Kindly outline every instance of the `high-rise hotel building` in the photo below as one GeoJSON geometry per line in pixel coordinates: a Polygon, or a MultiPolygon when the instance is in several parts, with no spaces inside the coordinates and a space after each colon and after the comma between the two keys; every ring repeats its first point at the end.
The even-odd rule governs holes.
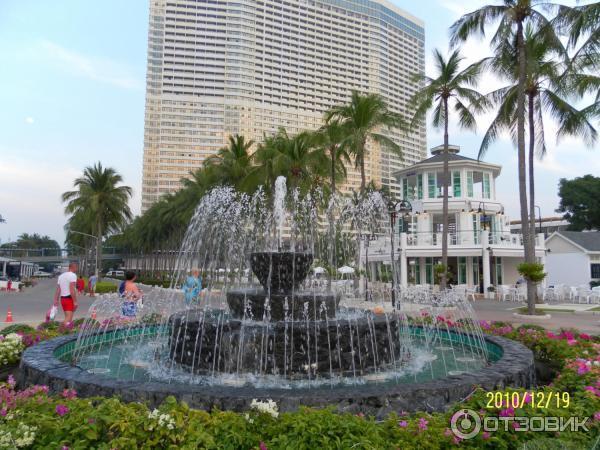
{"type": "MultiPolygon", "coordinates": [[[[407,103],[417,87],[411,80],[411,74],[424,71],[424,29],[421,21],[384,0],[185,0],[150,0],[150,10],[144,144],[142,211],[146,209],[161,196],[180,188],[180,179],[201,166],[202,162],[224,145],[231,134],[241,134],[258,142],[282,125],[291,134],[321,126],[324,112],[331,107],[349,101],[351,90],[381,94],[393,111],[408,115],[407,103]]],[[[392,172],[423,159],[426,154],[425,128],[409,136],[385,129],[403,148],[403,160],[372,143],[366,165],[368,178],[397,191],[392,172]]],[[[360,174],[351,168],[345,188],[359,186],[360,174]]]]}

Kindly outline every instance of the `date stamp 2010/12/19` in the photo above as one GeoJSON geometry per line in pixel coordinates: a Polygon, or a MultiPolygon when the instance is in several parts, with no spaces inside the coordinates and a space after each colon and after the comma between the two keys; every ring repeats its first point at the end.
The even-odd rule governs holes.
{"type": "Polygon", "coordinates": [[[497,391],[491,391],[486,393],[487,402],[485,408],[492,409],[496,409],[509,407],[516,408],[522,408],[526,407],[543,409],[554,408],[569,408],[570,402],[570,392],[536,391],[513,392],[497,391]]]}

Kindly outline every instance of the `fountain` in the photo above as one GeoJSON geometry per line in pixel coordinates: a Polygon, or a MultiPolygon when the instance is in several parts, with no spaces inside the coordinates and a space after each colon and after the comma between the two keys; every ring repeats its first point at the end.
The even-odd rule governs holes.
{"type": "Polygon", "coordinates": [[[261,190],[250,197],[226,187],[217,188],[203,197],[190,224],[177,261],[177,271],[170,289],[145,287],[145,297],[134,318],[121,317],[121,300],[116,294],[98,297],[90,309],[90,316],[78,336],[57,338],[26,350],[22,362],[21,383],[46,383],[56,390],[66,387],[76,388],[80,395],[119,395],[126,400],[145,400],[155,405],[171,394],[195,407],[245,410],[254,398],[270,398],[277,401],[282,411],[295,409],[300,405],[335,405],[339,411],[360,411],[382,417],[391,411],[440,410],[467,396],[476,384],[492,389],[506,385],[529,387],[532,381],[533,354],[521,345],[505,339],[483,335],[469,302],[452,292],[434,293],[407,289],[397,290],[398,308],[391,308],[391,293],[375,277],[357,286],[350,280],[321,280],[310,272],[312,267],[334,261],[361,269],[362,236],[386,235],[386,204],[377,191],[361,197],[325,199],[319,192],[302,196],[297,190],[287,191],[284,178],[278,178],[271,197],[261,190]],[[191,268],[201,268],[206,288],[196,303],[186,305],[179,286],[191,268]],[[319,210],[337,211],[324,219],[319,210]]]}

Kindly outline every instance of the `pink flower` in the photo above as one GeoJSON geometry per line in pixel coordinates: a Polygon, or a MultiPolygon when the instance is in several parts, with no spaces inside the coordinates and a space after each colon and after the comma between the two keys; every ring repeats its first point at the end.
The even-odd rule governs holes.
{"type": "Polygon", "coordinates": [[[91,418],[89,419],[88,420],[88,424],[92,424],[96,423],[95,419],[91,418]]]}
{"type": "Polygon", "coordinates": [[[8,377],[7,382],[10,388],[14,388],[16,386],[16,382],[12,374],[11,373],[8,377]]]}
{"type": "Polygon", "coordinates": [[[531,393],[526,393],[524,399],[524,403],[527,404],[531,403],[532,399],[532,397],[531,393]]]}
{"type": "Polygon", "coordinates": [[[499,414],[500,417],[510,417],[514,416],[514,410],[511,406],[511,408],[507,408],[500,411],[499,414]]]}
{"type": "Polygon", "coordinates": [[[7,414],[7,410],[6,408],[2,408],[0,411],[0,416],[5,417],[7,414]]]}
{"type": "Polygon", "coordinates": [[[560,338],[566,339],[569,340],[573,340],[574,338],[574,334],[568,331],[564,331],[560,334],[560,338]]]}
{"type": "Polygon", "coordinates": [[[577,343],[577,341],[573,339],[568,339],[567,342],[568,345],[571,346],[576,345],[577,343]]]}
{"type": "Polygon", "coordinates": [[[486,329],[484,330],[488,330],[492,327],[491,326],[489,322],[485,320],[481,320],[480,323],[481,328],[486,329]]]}
{"type": "Polygon", "coordinates": [[[490,432],[486,431],[482,433],[482,437],[484,440],[488,440],[489,439],[491,435],[490,432]]]}
{"type": "Polygon", "coordinates": [[[403,420],[398,422],[398,426],[402,428],[406,428],[408,425],[407,421],[403,420]]]}
{"type": "Polygon", "coordinates": [[[550,331],[549,330],[546,334],[548,338],[552,339],[556,339],[558,338],[555,334],[550,331]]]}
{"type": "Polygon", "coordinates": [[[62,445],[61,450],[69,450],[69,447],[65,446],[63,446],[62,445]]]}
{"type": "Polygon", "coordinates": [[[580,339],[587,340],[591,339],[591,336],[587,334],[583,333],[580,333],[579,336],[580,339]]]}
{"type": "Polygon", "coordinates": [[[594,417],[594,420],[600,421],[600,411],[599,411],[595,413],[593,417],[594,417]]]}
{"type": "Polygon", "coordinates": [[[515,421],[511,422],[511,424],[514,430],[515,428],[515,430],[519,429],[519,425],[518,422],[513,422],[515,421]]]}
{"type": "Polygon", "coordinates": [[[458,445],[463,440],[459,437],[454,435],[453,442],[458,445]]]}
{"type": "Polygon", "coordinates": [[[63,396],[61,397],[68,399],[72,399],[77,397],[77,392],[73,389],[64,389],[61,395],[63,396]]]}
{"type": "Polygon", "coordinates": [[[262,450],[268,450],[268,448],[265,443],[261,441],[259,445],[259,449],[262,450]]]}
{"type": "Polygon", "coordinates": [[[69,408],[66,406],[62,404],[58,404],[55,409],[56,413],[61,417],[65,415],[69,412],[69,408]]]}
{"type": "Polygon", "coordinates": [[[428,426],[427,428],[428,421],[424,418],[420,418],[418,422],[418,428],[422,431],[427,430],[428,426]]]}
{"type": "Polygon", "coordinates": [[[590,368],[586,365],[582,365],[578,367],[577,373],[580,375],[582,375],[590,371],[590,368]]]}
{"type": "Polygon", "coordinates": [[[444,432],[444,435],[448,437],[452,435],[453,434],[451,430],[448,428],[446,428],[444,432]]]}

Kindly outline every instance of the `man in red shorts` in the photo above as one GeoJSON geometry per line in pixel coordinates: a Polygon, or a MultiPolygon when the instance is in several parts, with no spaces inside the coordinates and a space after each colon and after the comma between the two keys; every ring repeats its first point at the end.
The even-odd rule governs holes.
{"type": "Polygon", "coordinates": [[[74,313],[78,306],[76,292],[77,273],[78,265],[76,262],[71,262],[67,272],[65,272],[58,277],[57,287],[54,298],[54,306],[58,307],[59,298],[65,317],[64,323],[66,325],[72,322],[74,313]]]}

